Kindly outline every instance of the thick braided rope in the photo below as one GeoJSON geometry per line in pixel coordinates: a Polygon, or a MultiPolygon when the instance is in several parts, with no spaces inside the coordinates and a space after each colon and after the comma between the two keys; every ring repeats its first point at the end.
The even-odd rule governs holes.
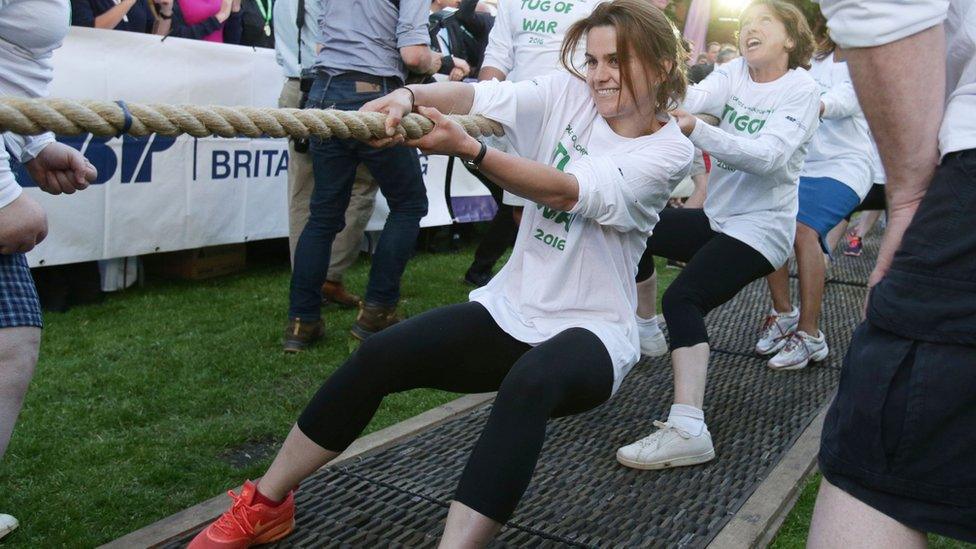
{"type": "MultiPolygon", "coordinates": [[[[218,136],[223,137],[283,137],[306,138],[312,136],[328,139],[333,137],[363,140],[386,137],[383,114],[352,111],[305,109],[150,104],[126,104],[130,114],[129,126],[125,132],[136,137],[155,133],[168,136],[187,134],[196,137],[218,136]]],[[[34,135],[50,131],[60,135],[75,135],[89,133],[99,136],[114,136],[123,132],[127,123],[125,110],[118,103],[105,101],[79,101],[60,99],[32,99],[4,97],[0,99],[0,132],[9,131],[24,135],[34,135]]],[[[502,128],[498,123],[476,115],[448,115],[452,119],[462,125],[467,133],[475,137],[504,135],[502,128]]],[[[427,117],[412,113],[403,118],[397,131],[409,139],[416,139],[430,132],[434,125],[427,117]]]]}

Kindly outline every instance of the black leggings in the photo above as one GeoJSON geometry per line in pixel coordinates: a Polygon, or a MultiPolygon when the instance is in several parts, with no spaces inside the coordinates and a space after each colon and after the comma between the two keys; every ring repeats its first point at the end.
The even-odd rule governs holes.
{"type": "Polygon", "coordinates": [[[883,210],[887,210],[887,204],[885,190],[885,185],[881,184],[873,184],[871,188],[859,205],[852,210],[845,218],[849,223],[854,213],[862,211],[883,210]]]}
{"type": "Polygon", "coordinates": [[[499,523],[508,521],[531,478],[544,441],[548,418],[580,413],[594,408],[609,399],[613,383],[613,366],[606,348],[592,332],[581,328],[571,328],[534,347],[516,340],[501,329],[482,305],[472,302],[434,309],[373,335],[324,383],[297,421],[302,432],[322,447],[339,453],[351,444],[371,420],[385,395],[416,388],[432,388],[465,393],[498,391],[491,414],[461,477],[455,499],[499,523]]]}
{"type": "Polygon", "coordinates": [[[704,319],[708,312],[731,299],[748,284],[771,273],[775,270],[766,258],[752,247],[736,239],[712,230],[707,217],[702,209],[665,208],[661,213],[660,219],[647,243],[647,248],[639,263],[637,281],[642,282],[654,273],[654,255],[688,263],[667,289],[662,300],[662,309],[668,328],[671,350],[708,342],[704,319]]]}

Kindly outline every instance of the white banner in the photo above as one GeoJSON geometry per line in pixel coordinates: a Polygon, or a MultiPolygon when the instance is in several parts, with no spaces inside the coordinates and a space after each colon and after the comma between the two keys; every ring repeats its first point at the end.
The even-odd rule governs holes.
{"type": "MultiPolygon", "coordinates": [[[[80,150],[99,170],[99,178],[88,190],[72,195],[51,196],[37,189],[22,168],[17,170],[18,180],[49,214],[49,236],[27,256],[31,266],[62,264],[287,236],[287,147],[284,139],[168,138],[163,136],[102,138],[87,136],[58,139],[80,150]]],[[[72,27],[63,47],[55,52],[51,96],[75,99],[122,100],[141,103],[173,103],[275,106],[284,80],[271,50],[125,32],[72,27]]],[[[455,161],[450,184],[450,204],[445,192],[448,158],[421,156],[431,207],[421,226],[490,219],[495,208],[487,189],[455,161]]],[[[381,229],[388,209],[380,197],[369,229],[381,229]]]]}

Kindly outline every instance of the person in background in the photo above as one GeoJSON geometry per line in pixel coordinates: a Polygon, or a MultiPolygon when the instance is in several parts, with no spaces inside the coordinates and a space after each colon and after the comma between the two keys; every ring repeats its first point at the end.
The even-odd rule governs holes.
{"type": "MultiPolygon", "coordinates": [[[[241,0],[241,23],[242,27],[240,45],[267,48],[275,48],[274,21],[274,10],[275,0],[241,0]]],[[[306,5],[306,9],[309,4],[316,3],[310,0],[306,5]]]]}
{"type": "Polygon", "coordinates": [[[706,53],[703,53],[699,54],[695,64],[698,65],[703,65],[708,64],[708,57],[706,53]]]}
{"type": "MultiPolygon", "coordinates": [[[[546,12],[547,19],[539,19],[540,12],[532,8],[521,0],[499,0],[497,13],[479,75],[479,80],[508,80],[516,82],[533,78],[559,69],[559,51],[566,29],[577,20],[587,17],[599,2],[581,3],[567,3],[568,10],[560,12],[546,12]]],[[[498,204],[498,210],[486,237],[491,239],[485,249],[477,251],[475,260],[463,276],[466,283],[476,286],[483,286],[491,279],[493,266],[511,243],[510,235],[516,232],[521,219],[523,208],[528,202],[523,198],[501,189],[493,189],[491,184],[486,184],[495,197],[499,193],[503,198],[498,204]],[[508,220],[498,216],[510,216],[515,226],[508,226],[508,220]]],[[[489,140],[489,145],[503,151],[508,151],[507,141],[503,138],[489,140]]]]}
{"type": "MultiPolygon", "coordinates": [[[[416,149],[401,146],[378,150],[350,139],[311,139],[314,181],[308,220],[297,243],[290,289],[289,320],[285,331],[283,349],[288,353],[300,352],[324,335],[324,324],[321,317],[322,286],[326,280],[334,238],[342,228],[357,168],[364,163],[378,183],[391,209],[373,258],[365,298],[351,331],[354,337],[363,340],[399,321],[397,314],[401,277],[416,244],[420,219],[427,214],[427,197],[416,149]]],[[[307,108],[335,107],[346,110],[357,110],[365,103],[404,86],[407,71],[429,75],[439,70],[442,56],[430,49],[428,28],[429,0],[402,0],[397,4],[372,0],[320,0],[322,12],[318,20],[321,44],[314,67],[315,77],[310,89],[307,108]]]]}
{"type": "Polygon", "coordinates": [[[431,4],[431,24],[430,28],[432,48],[444,54],[439,74],[447,75],[451,81],[458,81],[469,75],[477,73],[482,63],[490,32],[495,18],[488,13],[477,11],[478,0],[434,0],[431,4]]]}
{"type": "Polygon", "coordinates": [[[723,48],[719,53],[716,59],[716,66],[721,66],[728,63],[733,60],[739,57],[739,53],[738,49],[734,48],[723,48]]]}
{"type": "MultiPolygon", "coordinates": [[[[319,31],[318,20],[321,9],[320,2],[301,0],[275,0],[272,27],[277,61],[285,77],[278,103],[281,108],[304,108],[303,93],[301,88],[302,70],[311,68],[315,62],[319,31]],[[299,12],[303,14],[300,26],[298,22],[299,12]]],[[[378,186],[366,168],[361,165],[357,170],[349,205],[345,215],[345,226],[336,236],[332,246],[327,278],[322,287],[322,304],[335,304],[345,308],[357,308],[362,300],[347,291],[343,283],[343,275],[358,257],[365,228],[372,213],[378,186]]],[[[292,265],[298,239],[309,217],[309,205],[314,183],[311,157],[308,151],[308,141],[289,140],[288,192],[289,249],[292,265]]]]}
{"type": "Polygon", "coordinates": [[[674,402],[666,422],[654,421],[655,432],[617,451],[617,461],[631,468],[659,469],[704,463],[716,457],[711,436],[705,423],[704,404],[710,353],[705,314],[731,299],[753,281],[766,276],[787,262],[792,250],[796,221],[797,185],[806,150],[818,124],[819,88],[803,67],[809,62],[815,42],[802,12],[786,0],[754,0],[741,12],[739,37],[745,56],[717,69],[701,83],[689,89],[681,110],[671,111],[694,145],[715,158],[704,209],[665,208],[637,268],[638,328],[642,352],[650,357],[666,354],[670,345],[674,384],[674,402]],[[655,318],[658,300],[654,255],[688,262],[663,296],[662,305],[670,341],[665,338],[655,318]],[[705,113],[722,119],[719,127],[708,126],[689,113],[705,113]]]}
{"type": "Polygon", "coordinates": [[[173,21],[170,36],[222,43],[239,44],[241,40],[242,25],[241,18],[241,0],[175,0],[173,14],[173,21]]]}
{"type": "Polygon", "coordinates": [[[717,60],[718,53],[720,52],[722,45],[718,42],[710,42],[707,46],[706,52],[707,58],[709,64],[714,64],[717,60]]]}
{"type": "Polygon", "coordinates": [[[976,41],[976,1],[820,0],[832,37],[846,52],[850,73],[884,166],[888,207],[887,226],[872,276],[865,320],[856,328],[845,359],[836,396],[823,424],[819,461],[823,477],[813,515],[807,548],[861,547],[925,548],[928,532],[976,543],[976,283],[976,41]]]}
{"type": "MultiPolygon", "coordinates": [[[[8,152],[23,164],[31,178],[43,191],[53,194],[70,194],[86,188],[98,172],[77,150],[57,142],[51,133],[26,138],[7,132],[0,141],[0,463],[5,452],[37,362],[41,336],[42,321],[39,301],[25,254],[46,237],[47,217],[41,206],[22,191],[11,170],[8,152]]],[[[51,59],[53,50],[57,49],[68,32],[69,4],[60,0],[3,0],[0,4],[0,96],[38,97],[46,95],[53,71],[51,59]]],[[[19,522],[10,514],[0,514],[0,539],[17,528],[19,522]]]]}
{"type": "Polygon", "coordinates": [[[871,187],[873,145],[864,116],[857,99],[843,54],[830,39],[823,25],[816,25],[820,30],[818,48],[809,71],[820,87],[820,125],[809,147],[799,179],[799,197],[794,247],[799,283],[799,309],[791,301],[789,270],[786,264],[766,278],[774,306],[765,317],[755,349],[759,355],[771,356],[767,365],[773,370],[795,370],[826,359],[830,351],[826,335],[821,329],[821,315],[826,273],[824,254],[829,255],[832,248],[828,240],[828,233],[860,204],[871,187]]]}
{"type": "Polygon", "coordinates": [[[173,14],[173,0],[161,0],[151,7],[148,0],[71,0],[71,25],[76,26],[164,35],[170,33],[173,14]]]}

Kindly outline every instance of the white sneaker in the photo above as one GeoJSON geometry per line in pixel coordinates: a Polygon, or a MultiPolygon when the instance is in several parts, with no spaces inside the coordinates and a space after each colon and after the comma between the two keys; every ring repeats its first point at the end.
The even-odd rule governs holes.
{"type": "Polygon", "coordinates": [[[10,515],[4,514],[0,514],[0,539],[4,538],[7,535],[16,529],[19,525],[19,524],[16,518],[10,515]]]}
{"type": "Polygon", "coordinates": [[[665,337],[658,323],[656,317],[647,322],[639,317],[637,322],[641,353],[646,356],[653,357],[663,356],[668,353],[668,345],[665,337]]]}
{"type": "Polygon", "coordinates": [[[821,331],[819,337],[814,337],[798,329],[788,340],[785,346],[773,357],[768,362],[768,367],[775,370],[795,370],[805,368],[810,361],[818,362],[823,360],[829,355],[829,349],[826,343],[825,336],[821,331]]]}
{"type": "Polygon", "coordinates": [[[714,459],[715,455],[712,439],[706,427],[698,437],[675,427],[669,423],[654,420],[653,425],[659,429],[646,437],[617,450],[616,459],[621,464],[635,469],[652,470],[700,464],[714,459]]]}
{"type": "Polygon", "coordinates": [[[799,310],[795,307],[790,313],[786,314],[777,313],[775,310],[771,310],[770,314],[766,317],[760,330],[760,336],[755,348],[756,352],[761,355],[768,355],[776,353],[785,346],[789,337],[796,328],[799,320],[799,310]]]}

